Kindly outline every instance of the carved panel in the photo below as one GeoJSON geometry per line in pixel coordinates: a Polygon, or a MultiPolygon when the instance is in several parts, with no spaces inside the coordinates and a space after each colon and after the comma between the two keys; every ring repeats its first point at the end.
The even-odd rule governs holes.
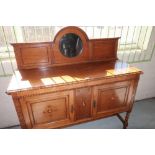
{"type": "Polygon", "coordinates": [[[34,124],[45,123],[57,121],[67,119],[68,115],[67,111],[68,107],[68,99],[66,98],[62,98],[58,99],[49,100],[44,101],[35,103],[31,103],[31,107],[34,123],[34,124]]]}
{"type": "Polygon", "coordinates": [[[76,89],[75,94],[75,108],[76,114],[75,112],[76,117],[75,115],[76,120],[83,119],[91,117],[91,87],[88,87],[84,88],[76,89]]]}

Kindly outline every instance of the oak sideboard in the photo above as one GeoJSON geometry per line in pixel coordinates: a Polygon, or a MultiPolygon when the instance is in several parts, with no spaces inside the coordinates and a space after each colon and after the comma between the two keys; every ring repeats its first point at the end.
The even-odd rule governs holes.
{"type": "Polygon", "coordinates": [[[76,124],[95,120],[115,115],[120,119],[123,124],[123,128],[127,128],[129,116],[132,109],[140,75],[143,71],[117,59],[117,54],[118,38],[89,39],[86,33],[78,27],[70,26],[62,29],[57,33],[53,41],[53,42],[18,43],[13,43],[14,50],[18,68],[13,75],[7,90],[7,94],[12,96],[12,97],[20,123],[21,128],[60,128],[76,124]],[[124,118],[119,114],[123,112],[127,113],[124,118]]]}

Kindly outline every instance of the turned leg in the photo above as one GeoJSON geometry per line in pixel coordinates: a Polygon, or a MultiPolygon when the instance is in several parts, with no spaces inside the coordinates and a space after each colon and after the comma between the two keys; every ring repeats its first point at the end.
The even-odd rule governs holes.
{"type": "Polygon", "coordinates": [[[123,125],[123,129],[126,129],[128,126],[128,121],[130,113],[131,112],[127,112],[125,118],[123,125]]]}
{"type": "Polygon", "coordinates": [[[124,120],[120,114],[117,114],[117,116],[121,121],[123,124],[123,129],[126,129],[128,126],[128,121],[130,113],[131,112],[126,112],[126,115],[124,120]]]}

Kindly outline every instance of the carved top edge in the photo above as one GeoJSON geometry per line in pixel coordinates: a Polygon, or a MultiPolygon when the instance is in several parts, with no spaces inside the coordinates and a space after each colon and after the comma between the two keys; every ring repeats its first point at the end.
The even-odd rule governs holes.
{"type": "Polygon", "coordinates": [[[99,79],[105,79],[114,78],[122,76],[138,74],[142,74],[142,71],[134,67],[130,67],[127,63],[117,61],[115,62],[108,62],[104,63],[102,62],[98,62],[86,64],[67,66],[62,66],[58,67],[48,68],[44,70],[36,69],[26,70],[20,70],[15,72],[9,85],[7,92],[7,94],[10,94],[15,93],[19,91],[26,91],[38,88],[45,88],[50,87],[54,90],[56,86],[65,85],[67,85],[67,87],[71,86],[73,84],[79,84],[84,82],[93,81],[99,79]],[[93,73],[92,75],[92,71],[93,69],[93,73]]]}

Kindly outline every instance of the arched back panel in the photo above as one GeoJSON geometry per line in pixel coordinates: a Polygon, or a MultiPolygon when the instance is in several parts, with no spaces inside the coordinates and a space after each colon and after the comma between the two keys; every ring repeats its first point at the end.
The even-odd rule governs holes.
{"type": "Polygon", "coordinates": [[[81,29],[77,27],[73,26],[69,26],[62,29],[57,33],[53,41],[54,42],[50,42],[20,43],[16,43],[12,44],[14,48],[15,56],[17,61],[18,69],[26,69],[37,68],[55,66],[65,65],[69,65],[79,63],[84,63],[98,61],[107,61],[116,60],[117,58],[117,53],[118,39],[120,38],[114,38],[94,39],[89,39],[86,33],[81,29]],[[82,43],[82,50],[80,54],[74,57],[67,57],[62,54],[60,50],[60,42],[63,36],[70,33],[77,35],[81,39],[82,43]]]}

